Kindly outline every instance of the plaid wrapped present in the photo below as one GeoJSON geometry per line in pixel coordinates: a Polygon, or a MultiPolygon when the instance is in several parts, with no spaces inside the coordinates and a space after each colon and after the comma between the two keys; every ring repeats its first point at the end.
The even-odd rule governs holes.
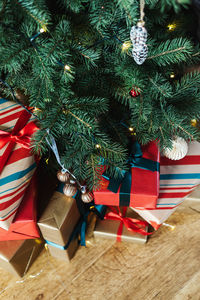
{"type": "Polygon", "coordinates": [[[124,170],[124,175],[118,179],[107,177],[103,172],[102,179],[102,187],[100,190],[94,191],[94,198],[95,204],[109,205],[114,206],[128,206],[138,208],[155,208],[158,197],[159,191],[159,169],[160,155],[156,142],[151,142],[146,145],[141,147],[137,142],[133,142],[130,157],[130,170],[126,172],[124,170]],[[107,185],[106,186],[105,181],[108,181],[107,185]]]}
{"type": "Polygon", "coordinates": [[[0,188],[0,227],[8,230],[23,197],[26,189],[32,177],[36,167],[36,161],[30,150],[30,145],[31,135],[38,129],[33,121],[30,114],[21,106],[11,101],[4,99],[0,99],[0,188]]]}

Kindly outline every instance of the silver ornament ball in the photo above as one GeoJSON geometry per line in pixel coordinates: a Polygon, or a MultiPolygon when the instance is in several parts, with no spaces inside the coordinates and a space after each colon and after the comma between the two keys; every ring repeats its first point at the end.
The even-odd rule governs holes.
{"type": "Polygon", "coordinates": [[[179,160],[185,157],[188,151],[188,145],[186,141],[181,137],[175,137],[172,141],[172,148],[165,148],[163,151],[164,156],[172,160],[179,160]]]}
{"type": "Polygon", "coordinates": [[[69,176],[69,173],[65,172],[64,174],[61,170],[57,172],[57,177],[59,181],[63,182],[67,182],[69,178],[70,174],[69,176]]]}
{"type": "Polygon", "coordinates": [[[93,196],[91,192],[84,192],[86,193],[82,193],[81,198],[84,203],[88,203],[92,202],[93,198],[93,196]]]}

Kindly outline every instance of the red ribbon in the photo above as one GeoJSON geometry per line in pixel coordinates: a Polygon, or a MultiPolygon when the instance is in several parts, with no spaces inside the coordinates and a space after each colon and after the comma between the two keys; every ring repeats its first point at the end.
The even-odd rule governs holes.
{"type": "Polygon", "coordinates": [[[145,229],[148,224],[146,221],[131,218],[124,216],[126,215],[127,207],[123,207],[122,212],[121,212],[119,208],[115,209],[114,207],[110,206],[107,207],[111,210],[105,215],[104,219],[111,220],[115,220],[120,221],[119,227],[117,233],[117,241],[121,241],[123,226],[124,226],[130,231],[138,233],[145,236],[148,235],[152,234],[145,231],[145,229]]]}
{"type": "Polygon", "coordinates": [[[0,131],[0,149],[2,149],[8,142],[8,146],[5,150],[3,154],[0,158],[0,172],[1,172],[12,150],[16,143],[21,145],[23,148],[30,149],[31,137],[32,135],[38,128],[33,121],[27,124],[27,123],[31,116],[28,112],[24,110],[20,116],[12,131],[13,132],[8,132],[1,130],[0,131]]]}

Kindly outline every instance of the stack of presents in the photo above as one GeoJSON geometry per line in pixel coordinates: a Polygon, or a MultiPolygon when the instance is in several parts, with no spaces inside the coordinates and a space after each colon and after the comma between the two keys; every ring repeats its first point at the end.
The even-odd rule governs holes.
{"type": "Polygon", "coordinates": [[[130,167],[128,171],[124,171],[117,179],[108,176],[106,171],[102,172],[101,189],[94,192],[94,200],[88,204],[81,202],[78,192],[74,197],[65,196],[63,192],[64,184],[58,184],[41,212],[37,209],[38,201],[43,202],[41,194],[38,190],[38,170],[39,159],[31,151],[31,137],[38,128],[34,119],[23,107],[11,101],[0,99],[0,266],[18,276],[23,276],[46,244],[51,255],[57,258],[69,261],[73,257],[80,243],[85,246],[85,235],[88,223],[92,215],[97,220],[93,231],[94,237],[108,238],[123,241],[146,243],[148,235],[152,235],[153,227],[156,231],[186,198],[200,183],[200,144],[196,142],[190,142],[188,154],[181,160],[173,161],[161,156],[156,143],[152,142],[147,145],[141,147],[137,142],[133,141],[129,159],[130,167]]]}

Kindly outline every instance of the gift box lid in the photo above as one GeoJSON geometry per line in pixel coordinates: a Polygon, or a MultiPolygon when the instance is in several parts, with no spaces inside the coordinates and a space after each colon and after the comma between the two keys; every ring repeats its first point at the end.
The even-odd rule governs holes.
{"type": "Polygon", "coordinates": [[[40,229],[45,240],[51,241],[60,245],[65,245],[67,242],[72,232],[80,217],[80,214],[77,207],[75,198],[68,197],[61,193],[56,191],[53,195],[50,201],[40,219],[38,223],[40,229]]]}

